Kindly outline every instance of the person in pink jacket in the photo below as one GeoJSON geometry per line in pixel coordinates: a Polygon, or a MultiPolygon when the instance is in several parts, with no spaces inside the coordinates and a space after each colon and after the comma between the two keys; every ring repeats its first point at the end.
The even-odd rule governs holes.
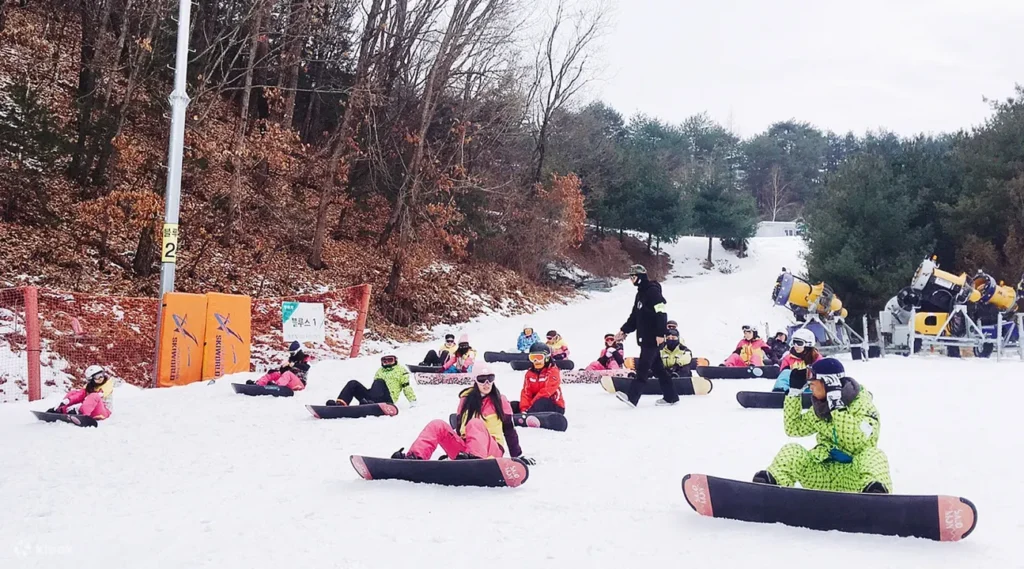
{"type": "Polygon", "coordinates": [[[476,352],[470,347],[468,334],[462,334],[459,339],[458,347],[446,360],[443,365],[443,373],[472,373],[476,352]]]}
{"type": "Polygon", "coordinates": [[[596,371],[620,369],[624,367],[624,361],[623,346],[621,342],[616,342],[614,334],[606,334],[604,338],[605,345],[598,359],[590,364],[585,370],[596,371]]]}
{"type": "Polygon", "coordinates": [[[764,366],[763,360],[764,352],[767,348],[767,344],[763,340],[758,337],[758,332],[754,327],[745,325],[742,329],[744,337],[737,345],[736,349],[725,361],[723,365],[730,367],[764,366]]]}
{"type": "Polygon", "coordinates": [[[813,332],[805,327],[796,331],[793,336],[792,343],[792,348],[785,354],[780,363],[780,370],[791,369],[795,370],[800,369],[806,369],[823,358],[819,351],[815,348],[816,338],[813,332]]]}
{"type": "Polygon", "coordinates": [[[307,383],[307,376],[310,366],[309,362],[311,358],[304,353],[302,346],[298,341],[293,341],[289,347],[289,357],[288,362],[276,370],[271,371],[257,380],[247,380],[245,383],[265,386],[269,383],[273,383],[278,386],[287,387],[293,391],[303,391],[307,383]]]}
{"type": "Polygon", "coordinates": [[[439,445],[446,454],[440,459],[481,459],[503,457],[507,446],[512,457],[527,464],[534,464],[534,460],[523,457],[518,437],[512,418],[513,412],[509,401],[494,384],[495,375],[488,366],[482,365],[474,375],[474,384],[461,392],[457,412],[460,429],[456,431],[449,422],[437,419],[428,423],[406,453],[404,447],[393,454],[391,459],[418,460],[429,460],[439,445]]]}
{"type": "Polygon", "coordinates": [[[97,365],[93,365],[86,368],[85,375],[87,382],[84,388],[68,392],[59,405],[46,411],[50,413],[85,415],[97,420],[107,419],[111,415],[113,403],[113,381],[103,367],[97,365]]]}

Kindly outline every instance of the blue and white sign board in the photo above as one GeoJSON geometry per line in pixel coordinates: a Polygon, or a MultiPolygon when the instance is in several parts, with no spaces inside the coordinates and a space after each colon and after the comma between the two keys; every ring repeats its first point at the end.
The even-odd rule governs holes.
{"type": "Polygon", "coordinates": [[[302,342],[308,341],[325,342],[325,324],[324,305],[320,303],[304,303],[287,301],[282,303],[282,317],[283,337],[284,341],[291,341],[296,340],[302,342]]]}

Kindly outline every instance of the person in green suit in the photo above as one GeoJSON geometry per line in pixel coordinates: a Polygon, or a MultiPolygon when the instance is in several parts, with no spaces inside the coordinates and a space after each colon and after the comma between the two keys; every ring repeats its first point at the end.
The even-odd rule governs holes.
{"type": "Polygon", "coordinates": [[[417,404],[417,400],[411,384],[409,371],[404,367],[398,365],[397,357],[393,355],[386,355],[381,358],[381,367],[376,373],[369,389],[357,380],[351,380],[344,386],[336,400],[327,400],[326,405],[349,405],[353,399],[357,399],[362,404],[385,403],[394,405],[398,401],[400,394],[404,394],[414,408],[417,404]]]}
{"type": "Polygon", "coordinates": [[[842,363],[833,358],[823,358],[805,370],[794,370],[790,378],[790,389],[784,401],[784,426],[786,434],[791,437],[817,436],[817,444],[810,450],[793,442],[782,447],[768,468],[755,474],[752,482],[792,487],[798,482],[803,488],[844,492],[892,493],[892,484],[887,457],[877,446],[880,426],[880,419],[871,394],[852,378],[846,376],[842,363]],[[806,382],[812,390],[812,409],[802,410],[801,397],[806,382]]]}

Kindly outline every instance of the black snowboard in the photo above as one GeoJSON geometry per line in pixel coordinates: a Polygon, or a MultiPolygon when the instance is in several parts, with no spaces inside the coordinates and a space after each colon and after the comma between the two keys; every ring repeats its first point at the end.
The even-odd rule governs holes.
{"type": "Polygon", "coordinates": [[[488,363],[500,362],[505,363],[515,361],[528,361],[528,353],[516,352],[494,352],[486,351],[484,354],[484,361],[488,363]]]}
{"type": "Polygon", "coordinates": [[[697,367],[697,373],[701,376],[708,379],[748,379],[752,378],[771,379],[777,379],[780,372],[779,366],[754,366],[740,367],[718,366],[701,366],[697,367]]]}
{"type": "MultiPolygon", "coordinates": [[[[736,393],[736,398],[739,404],[745,408],[774,409],[782,409],[784,400],[788,392],[765,392],[741,391],[736,393]]],[[[804,409],[809,409],[812,405],[812,395],[806,392],[802,394],[801,402],[804,409]]]]}
{"type": "Polygon", "coordinates": [[[360,418],[378,416],[394,416],[398,414],[398,408],[393,405],[385,403],[371,403],[373,404],[317,406],[319,405],[306,405],[307,410],[316,418],[321,419],[350,418],[360,418]]]}
{"type": "MultiPolygon", "coordinates": [[[[513,415],[513,422],[517,427],[532,428],[540,428],[558,431],[566,431],[568,426],[567,418],[562,414],[555,412],[539,412],[537,413],[518,413],[513,415]]],[[[459,427],[458,414],[451,414],[449,418],[450,425],[457,431],[459,427]]]]}
{"type": "Polygon", "coordinates": [[[389,479],[450,486],[517,487],[528,480],[529,472],[527,465],[509,458],[454,460],[414,460],[381,458],[353,455],[349,458],[352,465],[359,475],[366,480],[380,480],[389,479]]]}
{"type": "Polygon", "coordinates": [[[682,488],[688,504],[700,515],[760,523],[777,523],[816,530],[926,538],[941,541],[957,541],[968,536],[976,525],[977,511],[973,503],[964,498],[940,495],[922,496],[832,492],[743,482],[700,474],[687,474],[682,480],[682,488]]]}
{"type": "Polygon", "coordinates": [[[231,383],[232,387],[236,393],[253,396],[271,395],[277,397],[290,397],[295,394],[290,388],[269,384],[265,386],[231,383]]]}
{"type": "Polygon", "coordinates": [[[406,366],[410,372],[419,373],[439,373],[443,370],[442,366],[431,366],[419,365],[407,364],[406,366]]]}
{"type": "MultiPolygon", "coordinates": [[[[518,371],[527,371],[533,365],[528,360],[522,361],[517,360],[510,362],[511,369],[518,371]]],[[[574,362],[571,360],[552,360],[560,370],[574,370],[574,362]]]]}
{"type": "Polygon", "coordinates": [[[47,422],[66,422],[81,427],[98,427],[98,422],[94,418],[84,415],[70,414],[51,413],[43,411],[31,411],[39,420],[47,422]]]}

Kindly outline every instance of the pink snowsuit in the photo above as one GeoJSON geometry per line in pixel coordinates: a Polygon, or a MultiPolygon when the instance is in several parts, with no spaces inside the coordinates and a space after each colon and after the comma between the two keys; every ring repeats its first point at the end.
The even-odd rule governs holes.
{"type": "Polygon", "coordinates": [[[607,357],[607,365],[602,365],[599,360],[603,357],[606,357],[607,347],[601,354],[598,360],[596,360],[586,367],[586,371],[596,371],[622,369],[613,357],[607,357]]]}
{"type": "Polygon", "coordinates": [[[299,391],[304,390],[305,386],[297,375],[288,370],[283,373],[279,371],[273,371],[266,374],[256,381],[256,385],[265,386],[270,383],[283,387],[287,387],[293,391],[299,391]]]}
{"type": "Polygon", "coordinates": [[[102,420],[108,418],[111,412],[106,405],[104,399],[104,395],[103,391],[88,393],[83,389],[70,391],[62,402],[62,407],[68,408],[74,405],[81,404],[77,412],[81,415],[86,415],[97,420],[102,420]]]}
{"type": "MultiPolygon", "coordinates": [[[[479,458],[504,457],[504,450],[491,430],[497,430],[504,443],[504,437],[500,434],[503,427],[490,400],[485,398],[482,405],[482,414],[484,418],[476,417],[469,419],[465,425],[465,437],[460,437],[447,421],[434,420],[427,424],[406,453],[429,461],[437,447],[440,445],[450,459],[455,459],[461,451],[479,458]]],[[[508,416],[512,415],[512,408],[506,397],[502,395],[501,400],[504,413],[508,416]]],[[[461,414],[465,399],[461,397],[458,412],[461,414]]]]}
{"type": "Polygon", "coordinates": [[[724,364],[729,367],[763,366],[763,352],[769,347],[761,338],[757,338],[752,341],[741,339],[736,347],[741,350],[741,354],[737,354],[733,353],[725,360],[724,364]],[[743,359],[742,354],[748,354],[747,359],[743,359]]]}

